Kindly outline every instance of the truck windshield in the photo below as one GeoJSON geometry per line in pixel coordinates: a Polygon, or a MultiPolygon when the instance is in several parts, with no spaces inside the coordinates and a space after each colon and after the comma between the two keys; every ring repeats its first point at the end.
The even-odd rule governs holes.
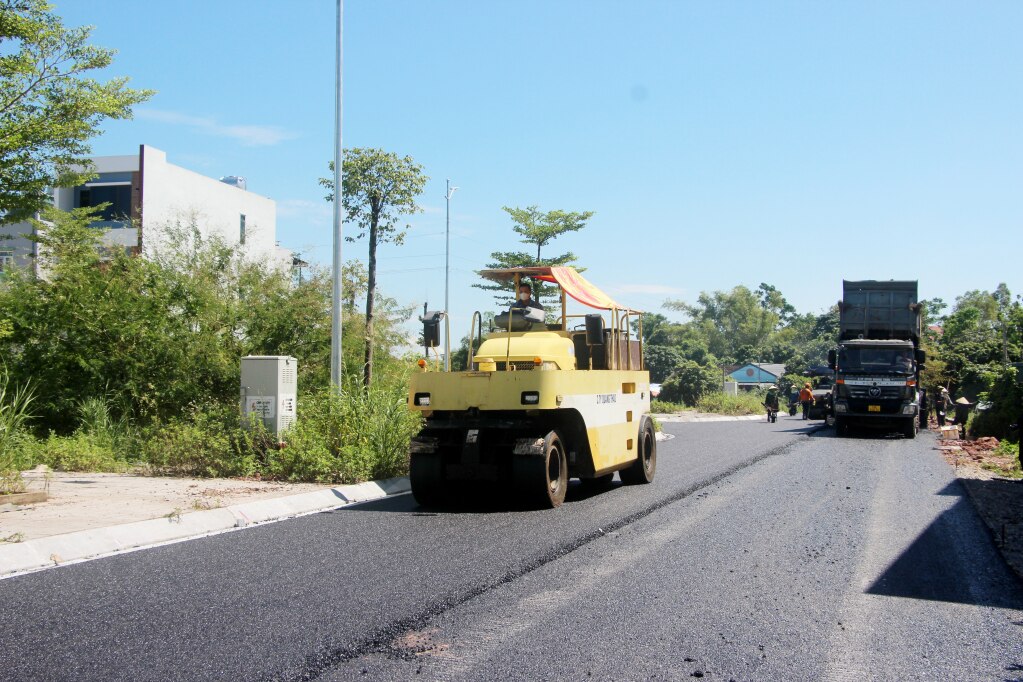
{"type": "Polygon", "coordinates": [[[900,374],[909,375],[915,372],[915,363],[909,350],[905,349],[879,348],[844,348],[839,352],[838,365],[838,370],[848,372],[865,372],[887,374],[900,374]]]}

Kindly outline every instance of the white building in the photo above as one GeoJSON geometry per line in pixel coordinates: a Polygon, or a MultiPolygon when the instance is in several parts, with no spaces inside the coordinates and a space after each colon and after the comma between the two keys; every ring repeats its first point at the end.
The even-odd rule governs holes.
{"type": "MultiPolygon", "coordinates": [[[[245,190],[245,179],[231,176],[220,181],[169,163],[164,151],[141,144],[137,155],[94,157],[92,161],[98,176],[81,186],[56,189],[53,194],[55,207],[64,210],[110,203],[94,226],[105,228],[104,242],[113,247],[123,247],[134,253],[149,254],[164,245],[168,226],[194,224],[205,237],[218,236],[229,244],[240,244],[248,258],[291,268],[291,256],[276,245],[276,205],[273,200],[245,190]]],[[[0,226],[0,268],[11,264],[32,265],[37,245],[25,236],[33,232],[32,224],[26,223],[0,226]]]]}

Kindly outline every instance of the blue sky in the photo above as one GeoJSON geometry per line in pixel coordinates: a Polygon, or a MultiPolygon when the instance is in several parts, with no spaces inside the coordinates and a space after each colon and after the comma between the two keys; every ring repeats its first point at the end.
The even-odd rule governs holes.
{"type": "MultiPolygon", "coordinates": [[[[378,147],[416,158],[431,178],[405,245],[382,247],[379,268],[380,289],[404,304],[442,308],[444,293],[444,181],[459,186],[451,205],[451,303],[455,335],[474,309],[494,309],[490,296],[470,287],[492,251],[521,249],[502,205],[596,212],[588,228],[554,242],[544,253],[575,252],[589,279],[631,307],[659,312],[666,297],[693,301],[700,292],[771,283],[801,312],[820,312],[840,298],[842,279],[919,279],[921,296],[945,298],[1006,282],[1015,295],[1023,293],[1023,45],[1023,2],[639,2],[583,1],[450,2],[349,0],[344,10],[344,146],[378,147]]],[[[318,182],[334,152],[334,0],[223,2],[56,1],[56,10],[68,25],[95,25],[93,43],[120,51],[108,75],[130,75],[133,85],[160,91],[127,122],[110,122],[93,146],[97,155],[134,153],[141,142],[166,151],[170,162],[210,176],[245,175],[249,189],[278,201],[278,240],[317,263],[330,264],[331,214],[318,182]]],[[[345,244],[345,258],[366,258],[366,244],[345,244]]]]}

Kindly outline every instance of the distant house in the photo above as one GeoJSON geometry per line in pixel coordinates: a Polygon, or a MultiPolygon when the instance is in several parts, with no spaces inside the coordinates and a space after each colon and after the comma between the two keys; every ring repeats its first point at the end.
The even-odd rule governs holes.
{"type": "Polygon", "coordinates": [[[765,388],[772,384],[777,384],[779,379],[785,374],[785,365],[765,363],[748,363],[738,367],[729,373],[728,380],[736,383],[740,390],[751,390],[757,388],[765,388]]]}

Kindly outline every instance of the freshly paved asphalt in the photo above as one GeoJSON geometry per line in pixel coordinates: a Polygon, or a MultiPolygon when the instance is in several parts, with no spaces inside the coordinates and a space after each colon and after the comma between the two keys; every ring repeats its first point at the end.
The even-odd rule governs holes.
{"type": "Polygon", "coordinates": [[[875,436],[841,439],[783,415],[777,424],[746,422],[664,425],[676,438],[659,444],[658,476],[651,486],[621,487],[588,497],[575,487],[562,509],[547,511],[508,510],[499,500],[443,511],[423,510],[407,495],[332,512],[0,581],[0,679],[22,680],[587,679],[908,679],[1007,680],[1023,678],[1023,587],[1003,562],[928,434],[913,441],[875,436]]]}

